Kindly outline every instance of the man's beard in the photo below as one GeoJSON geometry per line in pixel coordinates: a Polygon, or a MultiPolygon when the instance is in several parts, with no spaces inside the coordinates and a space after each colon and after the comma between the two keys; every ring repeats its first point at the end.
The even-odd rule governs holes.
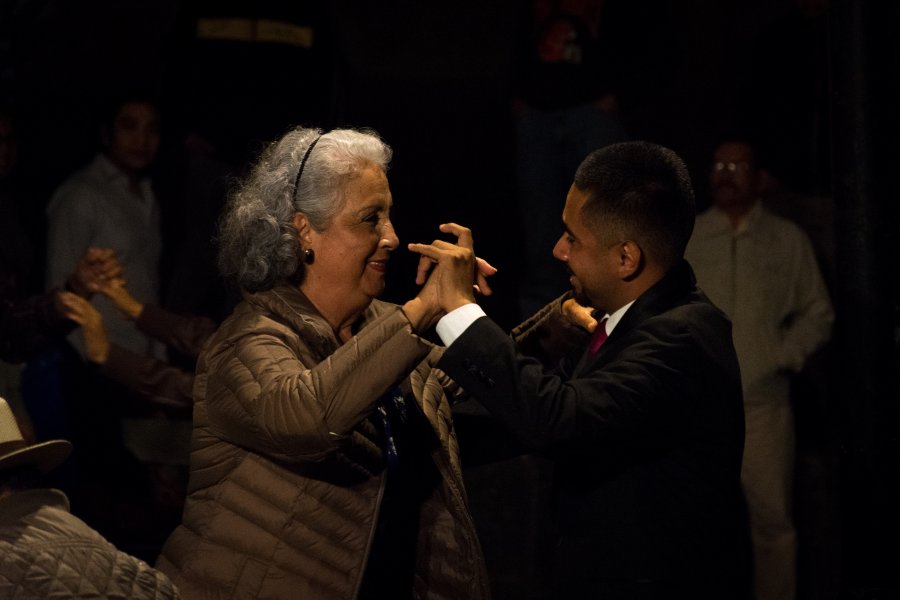
{"type": "Polygon", "coordinates": [[[591,301],[585,293],[583,287],[577,285],[573,285],[573,296],[572,296],[577,303],[583,306],[592,306],[591,301]]]}

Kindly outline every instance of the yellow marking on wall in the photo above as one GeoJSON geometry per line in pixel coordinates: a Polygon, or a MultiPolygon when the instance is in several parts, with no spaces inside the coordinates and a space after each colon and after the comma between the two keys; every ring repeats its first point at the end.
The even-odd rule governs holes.
{"type": "Polygon", "coordinates": [[[200,18],[197,23],[196,35],[198,39],[213,40],[221,40],[256,43],[274,43],[309,48],[313,45],[314,33],[312,26],[302,26],[282,21],[263,19],[221,18],[200,18]]]}

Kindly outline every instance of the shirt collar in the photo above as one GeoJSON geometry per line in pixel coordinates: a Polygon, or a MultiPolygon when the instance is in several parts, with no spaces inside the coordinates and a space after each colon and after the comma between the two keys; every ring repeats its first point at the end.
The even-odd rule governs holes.
{"type": "Polygon", "coordinates": [[[742,220],[736,231],[732,229],[731,220],[725,211],[714,205],[710,209],[712,214],[716,215],[722,228],[726,228],[736,234],[741,234],[753,229],[763,209],[761,200],[756,199],[748,212],[742,220]]]}
{"type": "Polygon", "coordinates": [[[630,307],[634,304],[635,300],[632,301],[621,307],[612,313],[604,316],[605,320],[605,328],[608,336],[610,335],[616,326],[621,320],[630,307]]]}
{"type": "MultiPolygon", "coordinates": [[[[127,174],[118,167],[104,152],[100,152],[96,157],[94,162],[98,170],[107,180],[121,182],[126,185],[129,183],[127,174]]],[[[148,176],[142,176],[137,184],[142,188],[150,182],[148,176]]]]}
{"type": "Polygon", "coordinates": [[[56,489],[44,488],[38,488],[15,492],[0,500],[0,523],[8,524],[40,509],[47,506],[55,507],[65,511],[69,511],[69,502],[64,493],[56,489]]]}

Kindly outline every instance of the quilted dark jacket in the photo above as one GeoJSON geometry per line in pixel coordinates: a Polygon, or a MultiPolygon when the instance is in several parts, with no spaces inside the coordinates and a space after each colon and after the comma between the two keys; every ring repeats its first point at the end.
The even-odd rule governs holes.
{"type": "Polygon", "coordinates": [[[199,360],[196,381],[190,485],[182,525],[170,536],[156,565],[172,577],[186,598],[281,599],[285,598],[348,599],[358,596],[368,560],[385,485],[384,439],[371,418],[379,398],[399,382],[416,401],[422,434],[433,440],[429,455],[439,475],[420,503],[412,597],[433,599],[486,598],[489,594],[482,552],[467,508],[447,392],[458,388],[440,371],[431,367],[441,351],[415,335],[400,308],[374,300],[364,315],[357,335],[341,346],[328,324],[296,287],[282,286],[247,296],[211,338],[199,360]]]}
{"type": "Polygon", "coordinates": [[[182,596],[166,576],[142,561],[118,550],[98,533],[68,511],[68,501],[63,493],[56,490],[38,489],[13,494],[0,499],[0,600],[45,600],[50,598],[89,599],[179,600],[182,596]]]}

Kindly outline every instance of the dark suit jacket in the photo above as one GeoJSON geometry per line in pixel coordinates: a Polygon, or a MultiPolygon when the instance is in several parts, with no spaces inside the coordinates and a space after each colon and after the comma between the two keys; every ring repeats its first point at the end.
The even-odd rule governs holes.
{"type": "Polygon", "coordinates": [[[634,589],[659,591],[658,597],[676,597],[679,589],[688,597],[735,597],[742,582],[746,527],[739,481],[744,429],[740,377],[728,319],[695,286],[690,266],[684,261],[635,301],[596,355],[583,352],[563,356],[556,368],[548,368],[546,358],[537,356],[534,341],[562,325],[558,299],[510,337],[488,318],[477,319],[447,350],[438,366],[454,378],[526,447],[552,457],[555,464],[557,546],[555,552],[556,589],[576,597],[602,589],[622,590],[622,597],[645,597],[634,589]],[[530,356],[522,352],[531,345],[530,356]]]}

